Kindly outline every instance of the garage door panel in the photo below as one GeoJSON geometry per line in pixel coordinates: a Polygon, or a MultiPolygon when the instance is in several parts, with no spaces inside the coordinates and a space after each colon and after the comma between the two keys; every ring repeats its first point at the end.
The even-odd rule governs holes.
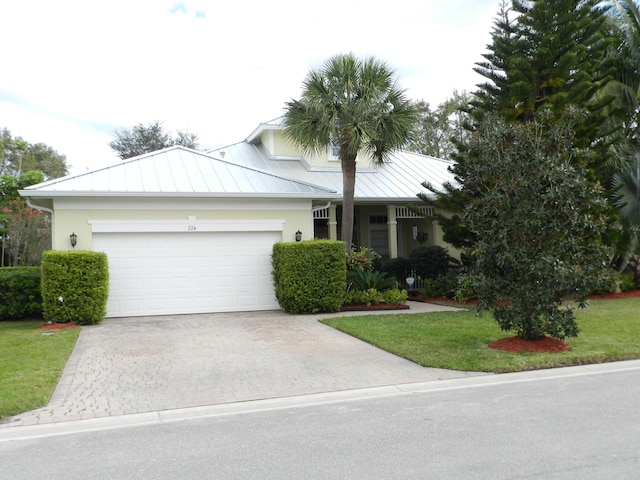
{"type": "Polygon", "coordinates": [[[281,239],[280,232],[237,232],[177,233],[94,233],[94,250],[106,252],[109,259],[110,281],[110,293],[107,307],[108,317],[128,316],[274,309],[278,308],[271,278],[271,252],[273,244],[281,239]]]}

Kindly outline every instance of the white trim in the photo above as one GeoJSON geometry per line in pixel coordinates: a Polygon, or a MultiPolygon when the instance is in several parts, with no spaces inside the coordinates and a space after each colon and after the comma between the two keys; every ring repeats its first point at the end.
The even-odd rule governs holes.
{"type": "Polygon", "coordinates": [[[193,215],[184,220],[89,220],[93,233],[134,233],[163,232],[262,232],[273,231],[282,232],[286,220],[197,220],[193,215]]]}
{"type": "Polygon", "coordinates": [[[431,217],[434,215],[434,211],[433,207],[429,206],[423,206],[415,207],[416,210],[420,212],[420,214],[416,213],[415,211],[403,206],[396,206],[396,218],[400,219],[402,218],[406,219],[419,218],[431,217]]]}
{"type": "Polygon", "coordinates": [[[163,199],[139,198],[134,200],[122,198],[89,198],[81,200],[77,198],[67,198],[55,198],[55,210],[173,210],[240,211],[244,210],[257,211],[309,211],[311,199],[297,199],[285,200],[263,199],[259,202],[254,199],[197,199],[193,198],[169,199],[163,199]]]}

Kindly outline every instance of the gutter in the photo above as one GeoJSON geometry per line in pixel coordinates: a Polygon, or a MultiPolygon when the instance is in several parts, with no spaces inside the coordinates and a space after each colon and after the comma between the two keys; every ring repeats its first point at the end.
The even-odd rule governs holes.
{"type": "Polygon", "coordinates": [[[32,203],[32,199],[29,197],[25,197],[26,202],[28,206],[37,210],[49,213],[51,221],[51,243],[50,248],[53,249],[53,242],[55,237],[54,226],[55,225],[54,218],[54,210],[43,206],[32,203]]]}

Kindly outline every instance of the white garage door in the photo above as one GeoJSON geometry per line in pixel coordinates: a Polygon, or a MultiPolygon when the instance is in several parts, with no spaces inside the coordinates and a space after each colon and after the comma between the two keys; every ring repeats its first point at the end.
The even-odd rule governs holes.
{"type": "Polygon", "coordinates": [[[281,239],[281,234],[276,232],[164,232],[160,233],[93,233],[93,249],[108,254],[110,282],[107,317],[219,312],[279,309],[275,296],[271,272],[272,245],[281,239]]]}

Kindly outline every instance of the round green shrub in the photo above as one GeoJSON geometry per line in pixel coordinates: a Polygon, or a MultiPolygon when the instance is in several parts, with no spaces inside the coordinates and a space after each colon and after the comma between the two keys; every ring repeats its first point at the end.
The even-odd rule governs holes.
{"type": "Polygon", "coordinates": [[[46,320],[58,323],[72,322],[81,325],[88,325],[100,323],[106,314],[106,305],[108,297],[108,266],[106,254],[100,252],[78,251],[65,252],[61,251],[48,251],[43,254],[41,266],[42,270],[42,285],[43,315],[46,320]]]}
{"type": "Polygon", "coordinates": [[[338,312],[343,303],[346,286],[346,267],[344,247],[344,242],[325,240],[312,240],[312,241],[277,243],[273,248],[272,263],[276,297],[282,309],[286,312],[300,314],[324,312],[338,312]]]}

